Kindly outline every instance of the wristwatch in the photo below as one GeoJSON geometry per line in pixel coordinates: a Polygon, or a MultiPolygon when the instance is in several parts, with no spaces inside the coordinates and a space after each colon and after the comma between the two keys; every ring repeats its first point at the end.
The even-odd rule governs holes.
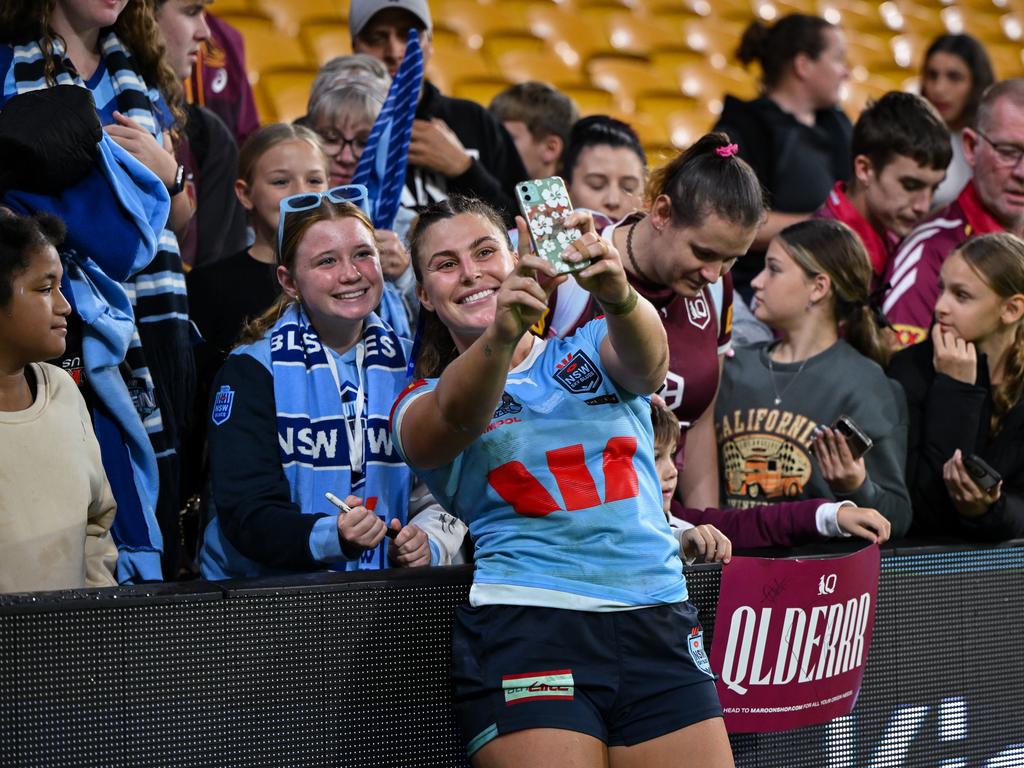
{"type": "Polygon", "coordinates": [[[169,196],[173,197],[183,191],[185,187],[185,166],[179,163],[175,175],[173,184],[168,187],[169,196]]]}

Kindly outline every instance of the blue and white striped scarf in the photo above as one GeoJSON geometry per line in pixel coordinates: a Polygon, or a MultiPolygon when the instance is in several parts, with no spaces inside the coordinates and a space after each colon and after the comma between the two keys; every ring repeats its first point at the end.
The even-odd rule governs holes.
{"type": "MultiPolygon", "coordinates": [[[[291,498],[306,515],[334,511],[323,497],[327,490],[342,498],[351,493],[364,499],[365,505],[388,523],[393,517],[406,524],[411,478],[410,470],[392,445],[389,426],[390,408],[406,385],[407,345],[373,312],[365,321],[362,336],[356,347],[339,360],[333,359],[337,380],[332,372],[332,352],[325,348],[303,310],[293,304],[269,331],[279,445],[283,469],[291,489],[291,498]],[[355,357],[354,371],[342,361],[355,357]],[[358,442],[350,443],[349,433],[356,435],[358,442]]],[[[376,549],[365,553],[359,561],[333,564],[333,570],[377,569],[386,566],[386,538],[376,549]]]]}

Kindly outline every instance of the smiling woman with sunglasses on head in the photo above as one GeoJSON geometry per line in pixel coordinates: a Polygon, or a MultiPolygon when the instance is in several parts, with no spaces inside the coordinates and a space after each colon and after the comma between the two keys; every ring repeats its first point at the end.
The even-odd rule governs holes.
{"type": "Polygon", "coordinates": [[[432,502],[429,496],[412,489],[412,475],[390,444],[387,420],[392,403],[407,381],[408,344],[374,313],[384,287],[372,223],[353,200],[352,187],[294,195],[280,201],[277,274],[283,293],[271,308],[248,327],[214,383],[209,441],[212,498],[215,515],[206,529],[199,561],[203,576],[212,579],[247,577],[324,569],[345,570],[432,564],[443,560],[442,550],[416,525],[404,525],[411,514],[432,502]],[[341,513],[324,498],[327,491],[344,500],[352,510],[341,513]],[[389,527],[396,533],[387,549],[383,541],[389,527]]]}

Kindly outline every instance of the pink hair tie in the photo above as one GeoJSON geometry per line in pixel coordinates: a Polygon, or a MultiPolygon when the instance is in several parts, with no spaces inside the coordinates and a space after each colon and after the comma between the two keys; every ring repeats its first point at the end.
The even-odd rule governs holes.
{"type": "Polygon", "coordinates": [[[723,146],[716,147],[715,151],[718,156],[725,158],[733,156],[737,154],[739,149],[738,145],[735,143],[731,143],[723,146]]]}

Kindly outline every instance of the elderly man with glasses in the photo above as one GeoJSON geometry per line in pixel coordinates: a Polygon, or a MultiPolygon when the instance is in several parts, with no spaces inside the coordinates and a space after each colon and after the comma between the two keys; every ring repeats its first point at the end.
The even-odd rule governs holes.
{"type": "Polygon", "coordinates": [[[1024,112],[1024,78],[999,81],[986,91],[978,108],[975,126],[964,128],[963,139],[966,159],[973,169],[973,178],[951,205],[936,212],[907,236],[885,275],[889,287],[882,309],[896,329],[904,346],[926,338],[940,289],[939,274],[943,261],[955,248],[972,236],[1003,231],[1024,236],[1024,112]]]}

